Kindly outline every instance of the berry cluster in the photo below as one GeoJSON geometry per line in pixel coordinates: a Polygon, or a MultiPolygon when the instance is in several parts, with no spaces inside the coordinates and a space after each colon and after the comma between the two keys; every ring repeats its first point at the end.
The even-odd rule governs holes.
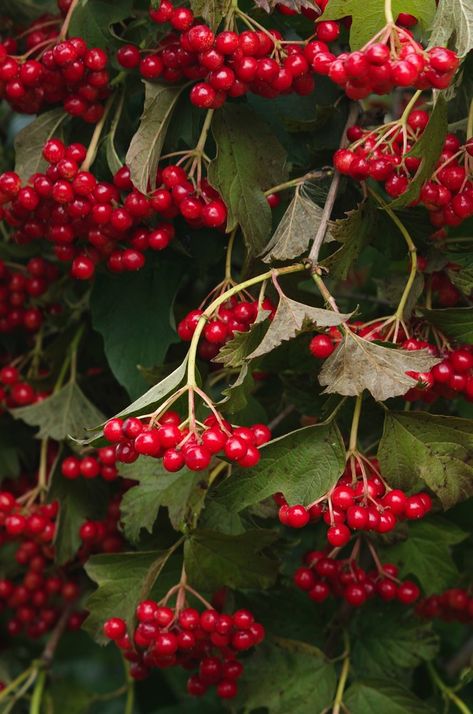
{"type": "Polygon", "coordinates": [[[29,405],[42,400],[48,396],[48,392],[37,392],[35,388],[30,384],[22,379],[19,370],[13,365],[7,365],[0,369],[0,405],[10,408],[14,408],[29,405]]]}
{"type": "MultiPolygon", "coordinates": [[[[381,183],[387,194],[393,198],[401,195],[407,191],[410,182],[420,165],[421,158],[408,155],[428,124],[429,116],[424,110],[413,110],[407,118],[406,126],[396,121],[369,131],[357,126],[350,127],[346,134],[352,143],[347,149],[338,149],[334,156],[334,164],[338,171],[360,181],[370,178],[381,183]]],[[[469,140],[463,145],[454,134],[449,133],[445,138],[443,148],[433,175],[422,187],[419,200],[428,210],[432,224],[437,228],[444,226],[457,226],[473,214],[473,140],[469,140]]]]}
{"type": "Polygon", "coordinates": [[[473,621],[473,597],[470,591],[460,588],[452,588],[440,594],[430,596],[421,600],[416,607],[416,613],[420,616],[429,619],[442,619],[448,622],[457,621],[464,623],[473,621]]]}
{"type": "Polygon", "coordinates": [[[160,251],[167,247],[174,235],[174,228],[169,219],[181,214],[192,227],[222,227],[226,221],[226,208],[219,196],[205,179],[201,179],[198,190],[181,167],[172,165],[158,170],[157,183],[159,187],[148,197],[133,188],[128,168],[124,167],[117,171],[112,183],[98,180],[90,171],[80,169],[87,156],[86,147],[77,143],[66,146],[58,139],[50,139],[44,145],[43,156],[49,165],[45,172],[34,174],[23,188],[17,174],[9,171],[0,175],[0,203],[3,207],[4,219],[14,230],[13,238],[21,244],[44,238],[53,244],[56,257],[62,261],[72,261],[71,272],[74,278],[86,280],[91,278],[99,261],[106,260],[108,269],[114,272],[135,271],[144,266],[146,250],[160,251]],[[154,222],[157,213],[163,221],[154,222]]]}
{"type": "MultiPolygon", "coordinates": [[[[202,359],[210,361],[216,357],[221,347],[234,336],[234,332],[247,332],[258,316],[258,302],[250,296],[245,300],[238,296],[233,296],[222,305],[218,309],[215,317],[207,322],[203,331],[203,338],[199,341],[198,352],[202,359]]],[[[184,341],[191,341],[196,328],[203,311],[202,309],[196,309],[188,313],[180,322],[178,326],[178,335],[184,341]]],[[[275,307],[267,297],[262,301],[261,309],[270,312],[269,318],[271,319],[275,311],[275,307]]]]}
{"type": "Polygon", "coordinates": [[[388,93],[397,87],[413,87],[424,90],[432,88],[437,89],[444,89],[448,87],[459,64],[459,59],[454,52],[443,47],[435,47],[425,50],[413,37],[411,31],[401,28],[389,26],[379,33],[364,47],[358,51],[343,53],[337,56],[326,52],[320,52],[313,58],[312,67],[317,73],[324,74],[342,88],[350,99],[360,100],[373,93],[383,95],[388,93]]]}
{"type": "Polygon", "coordinates": [[[72,455],[65,458],[61,464],[61,473],[67,479],[74,480],[80,477],[87,479],[93,479],[100,477],[106,481],[113,481],[117,479],[119,475],[116,466],[116,457],[115,448],[110,447],[99,448],[96,453],[79,456],[72,455]]]}
{"type": "Polygon", "coordinates": [[[121,618],[111,618],[104,623],[104,634],[124,651],[124,655],[132,664],[130,670],[133,678],[144,679],[153,668],[167,668],[178,665],[197,672],[189,677],[187,685],[188,693],[194,696],[201,696],[213,685],[219,698],[230,699],[237,695],[237,680],[243,672],[243,665],[237,659],[239,654],[259,644],[264,638],[264,627],[255,621],[253,614],[247,610],[239,610],[231,614],[219,614],[216,610],[208,609],[201,612],[193,608],[174,609],[150,600],[139,602],[136,611],[137,625],[132,635],[127,634],[127,625],[121,618]]]}
{"type": "MultiPolygon", "coordinates": [[[[420,400],[430,403],[434,402],[439,396],[450,400],[455,398],[462,393],[469,400],[473,400],[473,349],[471,345],[463,345],[452,350],[448,350],[441,353],[442,361],[435,365],[429,373],[416,374],[418,381],[418,386],[409,390],[404,397],[407,401],[415,401],[420,400]]],[[[409,350],[429,349],[438,353],[437,348],[426,341],[412,338],[403,343],[403,348],[409,350]]]]}
{"type": "Polygon", "coordinates": [[[107,69],[108,58],[106,52],[99,48],[89,48],[84,40],[78,37],[63,40],[60,36],[61,17],[51,18],[43,16],[34,21],[27,30],[22,33],[20,42],[13,39],[0,44],[0,98],[7,100],[15,111],[28,114],[37,114],[50,105],[63,104],[64,108],[70,115],[81,118],[88,123],[97,123],[104,113],[103,102],[109,95],[109,73],[107,69]],[[23,50],[25,54],[16,54],[23,50]]]}
{"type": "MultiPolygon", "coordinates": [[[[55,523],[58,511],[58,502],[41,505],[22,506],[11,490],[5,490],[0,493],[0,547],[15,547],[14,556],[18,569],[14,577],[0,579],[0,611],[7,613],[6,629],[9,635],[15,636],[25,632],[29,638],[38,638],[53,628],[65,607],[76,600],[79,595],[79,588],[76,582],[68,577],[64,570],[55,567],[52,543],[55,531],[55,523]]],[[[76,611],[70,615],[68,626],[72,629],[79,629],[83,619],[82,613],[76,611]]]]}
{"type": "Polygon", "coordinates": [[[228,422],[214,416],[209,416],[204,421],[202,431],[190,430],[176,412],[167,411],[158,420],[148,423],[135,417],[130,417],[124,421],[118,417],[110,420],[104,425],[104,436],[108,441],[116,444],[115,453],[117,462],[133,463],[141,454],[161,459],[166,471],[177,472],[185,466],[193,471],[205,470],[209,465],[213,456],[217,455],[235,462],[242,467],[254,466],[261,459],[258,448],[271,439],[271,431],[263,424],[256,424],[251,427],[234,427],[228,422]]]}
{"type": "Polygon", "coordinates": [[[282,494],[276,494],[274,498],[279,507],[279,519],[282,524],[294,528],[302,528],[310,522],[316,522],[322,519],[328,526],[326,537],[332,547],[343,547],[349,542],[354,531],[370,531],[378,533],[387,533],[394,529],[398,521],[405,519],[412,520],[419,519],[425,516],[431,508],[432,502],[430,496],[424,491],[408,497],[401,489],[390,489],[380,474],[377,459],[357,456],[349,459],[344,472],[334,487],[323,497],[307,507],[300,505],[289,506],[282,494]]]}
{"type": "MultiPolygon", "coordinates": [[[[54,265],[39,257],[30,259],[24,270],[9,267],[0,259],[0,333],[9,333],[18,329],[23,329],[29,332],[35,332],[41,327],[44,317],[44,307],[37,304],[37,299],[43,297],[50,286],[58,278],[58,270],[54,265]]],[[[50,308],[57,309],[49,305],[50,308]]]]}
{"type": "Polygon", "coordinates": [[[350,606],[359,607],[368,600],[376,596],[385,601],[397,600],[406,605],[411,605],[420,597],[420,588],[411,580],[398,581],[398,567],[392,563],[381,564],[375,569],[368,571],[358,565],[355,559],[351,558],[338,560],[319,551],[310,551],[304,557],[304,566],[297,569],[294,575],[294,583],[300,589],[307,592],[310,599],[318,603],[322,603],[331,595],[337,598],[343,598],[350,606]]]}

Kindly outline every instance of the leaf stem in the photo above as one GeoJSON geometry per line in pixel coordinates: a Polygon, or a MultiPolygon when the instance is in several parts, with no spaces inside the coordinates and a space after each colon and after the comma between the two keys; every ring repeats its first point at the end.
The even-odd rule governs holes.
{"type": "Polygon", "coordinates": [[[329,291],[318,272],[314,271],[311,276],[323,298],[324,298],[325,302],[333,311],[338,313],[339,310],[334,298],[329,291]]]}
{"type": "Polygon", "coordinates": [[[297,187],[313,179],[318,179],[327,176],[331,175],[334,171],[331,169],[325,169],[327,170],[311,171],[304,175],[277,185],[265,191],[263,195],[267,196],[274,193],[278,193],[290,188],[297,187]]]}
{"type": "Polygon", "coordinates": [[[128,662],[123,658],[124,667],[125,671],[126,683],[126,698],[124,710],[124,714],[133,714],[134,708],[135,691],[134,686],[134,681],[130,673],[130,668],[128,662]]]}
{"type": "Polygon", "coordinates": [[[441,692],[444,698],[450,700],[462,714],[472,714],[470,709],[463,700],[458,697],[453,690],[444,683],[435,669],[431,662],[426,663],[429,674],[433,682],[441,692]]]}
{"type": "Polygon", "coordinates": [[[337,687],[334,703],[332,710],[332,714],[340,714],[343,703],[343,697],[350,669],[350,645],[348,637],[344,632],[345,652],[342,668],[337,687]]]}
{"type": "Polygon", "coordinates": [[[350,434],[349,447],[349,452],[350,454],[354,453],[357,449],[357,443],[358,431],[362,407],[362,403],[363,399],[362,394],[357,396],[354,409],[350,434]]]}
{"type": "Polygon", "coordinates": [[[470,103],[466,132],[466,136],[467,142],[473,135],[473,98],[470,103]]]}
{"type": "Polygon", "coordinates": [[[0,692],[0,702],[2,702],[11,694],[26,680],[27,680],[32,673],[35,667],[31,666],[25,670],[13,680],[9,683],[7,687],[0,692]]]}
{"type": "Polygon", "coordinates": [[[407,121],[410,114],[417,101],[422,94],[422,90],[417,90],[413,95],[408,103],[405,108],[398,122],[400,125],[405,127],[407,125],[407,121]]]}
{"type": "Polygon", "coordinates": [[[48,489],[47,479],[48,475],[47,468],[48,442],[48,438],[46,438],[41,440],[40,455],[40,460],[38,472],[38,486],[40,493],[40,495],[42,498],[48,489]]]}
{"type": "MultiPolygon", "coordinates": [[[[340,182],[341,176],[339,172],[335,170],[327,196],[320,222],[315,236],[312,245],[309,255],[309,260],[315,263],[317,262],[321,246],[325,238],[326,232],[336,198],[340,182]]],[[[359,105],[356,103],[351,103],[346,124],[343,131],[340,143],[340,148],[343,148],[346,144],[347,139],[346,136],[347,129],[355,122],[359,112],[359,105]]]]}
{"type": "Polygon", "coordinates": [[[30,704],[29,714],[41,714],[42,704],[43,695],[46,681],[47,674],[44,668],[38,672],[35,683],[30,704]]]}
{"type": "Polygon", "coordinates": [[[62,365],[53,390],[53,395],[59,392],[64,382],[65,376],[69,368],[71,368],[70,373],[70,381],[75,381],[76,373],[77,349],[86,327],[82,324],[72,339],[67,355],[62,365]]]}
{"type": "Polygon", "coordinates": [[[394,316],[397,321],[403,321],[405,307],[417,273],[417,249],[408,231],[402,222],[390,207],[373,191],[369,189],[370,193],[383,208],[400,231],[407,245],[411,263],[409,277],[394,316]]]}
{"type": "Polygon", "coordinates": [[[260,283],[273,277],[273,275],[281,275],[293,273],[308,269],[307,264],[297,264],[269,271],[249,279],[231,288],[220,295],[204,310],[198,322],[189,348],[188,357],[187,382],[187,386],[197,388],[196,377],[196,360],[198,343],[203,330],[208,320],[219,306],[224,303],[231,297],[247,288],[260,283]]]}
{"type": "Polygon", "coordinates": [[[232,282],[232,255],[237,231],[237,227],[231,232],[226,252],[225,269],[225,281],[232,282]]]}
{"type": "Polygon", "coordinates": [[[96,125],[92,136],[89,145],[85,159],[81,166],[81,171],[88,171],[94,161],[96,156],[101,135],[109,113],[113,103],[115,96],[113,93],[109,98],[105,106],[103,114],[100,120],[96,125]]]}

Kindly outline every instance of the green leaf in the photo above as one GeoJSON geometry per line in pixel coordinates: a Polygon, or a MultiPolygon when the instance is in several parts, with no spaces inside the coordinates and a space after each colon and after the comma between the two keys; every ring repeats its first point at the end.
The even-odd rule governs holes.
{"type": "Polygon", "coordinates": [[[441,592],[457,583],[459,578],[459,572],[452,558],[450,546],[463,541],[469,535],[450,522],[439,519],[409,523],[408,536],[405,541],[389,546],[389,559],[400,565],[402,577],[415,576],[421,585],[423,592],[427,595],[441,592]]]}
{"type": "Polygon", "coordinates": [[[387,611],[385,607],[376,610],[371,608],[370,617],[362,617],[356,622],[353,639],[352,663],[356,672],[361,676],[379,676],[394,677],[397,671],[401,677],[402,669],[414,669],[423,662],[434,658],[438,650],[438,640],[432,629],[432,624],[423,622],[414,616],[401,619],[398,612],[387,611]]]}
{"type": "Polygon", "coordinates": [[[225,413],[230,414],[236,414],[245,408],[248,403],[248,399],[254,388],[255,382],[249,367],[248,363],[244,363],[236,380],[229,386],[222,390],[224,397],[218,404],[224,406],[225,413]]]}
{"type": "Polygon", "coordinates": [[[71,560],[76,554],[82,542],[79,536],[79,528],[87,519],[96,519],[105,517],[107,503],[110,497],[106,484],[97,479],[91,481],[82,478],[75,480],[65,479],[56,467],[49,493],[49,501],[59,500],[60,508],[54,541],[56,562],[61,565],[71,560]]]}
{"type": "Polygon", "coordinates": [[[433,709],[407,689],[390,679],[373,678],[359,681],[351,685],[347,690],[343,701],[350,714],[385,714],[435,714],[433,709]]]}
{"type": "Polygon", "coordinates": [[[84,689],[80,684],[71,679],[60,678],[62,679],[54,679],[48,689],[52,702],[52,714],[60,714],[64,712],[68,714],[86,714],[88,713],[96,695],[93,693],[84,689]]]}
{"type": "Polygon", "coordinates": [[[15,171],[20,177],[24,184],[34,173],[43,171],[48,165],[42,155],[42,149],[47,140],[54,136],[61,124],[68,116],[62,108],[56,108],[41,114],[37,117],[17,134],[14,141],[15,151],[15,171]]]}
{"type": "MultiPolygon", "coordinates": [[[[327,20],[340,19],[347,16],[352,16],[352,21],[350,32],[350,46],[352,50],[360,49],[377,33],[387,24],[384,9],[384,2],[377,0],[366,0],[362,2],[358,0],[331,0],[320,20],[327,20]]],[[[424,28],[430,27],[435,15],[436,7],[435,0],[392,0],[392,13],[395,20],[400,12],[409,13],[415,16],[424,28]]]]}
{"type": "Polygon", "coordinates": [[[106,49],[115,43],[110,29],[113,24],[130,17],[133,11],[133,0],[121,0],[117,2],[110,0],[79,0],[73,13],[69,27],[69,36],[79,36],[84,39],[89,47],[100,47],[106,49]]]}
{"type": "Polygon", "coordinates": [[[120,617],[124,619],[130,628],[133,622],[136,605],[148,595],[171,554],[170,550],[164,551],[130,552],[126,553],[102,554],[92,556],[84,566],[87,574],[99,587],[88,598],[86,605],[89,614],[83,627],[94,639],[103,644],[107,641],[102,632],[102,627],[106,619],[110,617],[120,617]]]}
{"type": "Polygon", "coordinates": [[[246,106],[239,104],[223,106],[214,116],[212,123],[212,131],[217,147],[217,156],[210,164],[208,172],[208,180],[219,192],[227,207],[228,214],[227,225],[228,233],[240,224],[248,251],[253,255],[261,253],[271,232],[272,214],[263,191],[284,181],[286,153],[267,124],[246,106]]]}
{"type": "Polygon", "coordinates": [[[220,350],[215,360],[227,367],[240,367],[253,351],[257,348],[264,336],[269,324],[267,319],[270,314],[270,311],[260,311],[256,320],[247,332],[236,332],[234,337],[226,343],[220,350]]]}
{"type": "Polygon", "coordinates": [[[439,498],[444,508],[448,508],[473,495],[473,424],[471,420],[452,417],[431,415],[423,412],[411,413],[387,411],[385,417],[384,430],[378,452],[382,472],[391,486],[409,489],[419,481],[423,481],[439,498]]]}
{"type": "Polygon", "coordinates": [[[253,468],[236,472],[218,488],[217,495],[229,510],[238,512],[249,506],[257,503],[279,491],[283,492],[289,503],[309,504],[326,493],[336,482],[343,471],[345,460],[345,451],[342,438],[335,424],[320,424],[299,429],[275,440],[261,448],[261,461],[253,468]]]}
{"type": "Polygon", "coordinates": [[[131,488],[123,495],[121,503],[121,520],[124,532],[128,540],[134,543],[139,541],[141,529],[145,529],[151,534],[160,507],[168,507],[170,520],[176,530],[182,529],[188,521],[192,523],[194,514],[199,511],[206,494],[205,479],[201,473],[183,469],[176,473],[170,473],[165,470],[161,461],[147,457],[141,456],[138,462],[120,467],[120,476],[139,481],[137,485],[131,488]]]}
{"type": "Polygon", "coordinates": [[[279,303],[275,314],[263,339],[257,348],[249,356],[250,360],[270,352],[283,342],[293,338],[302,330],[305,325],[314,325],[320,327],[337,326],[347,321],[353,313],[344,314],[321,308],[314,307],[300,303],[289,298],[279,291],[279,303]]]}
{"type": "Polygon", "coordinates": [[[473,47],[473,4],[472,0],[443,0],[439,4],[432,27],[429,47],[439,46],[449,46],[456,51],[460,57],[465,57],[473,47]]]}
{"type": "Polygon", "coordinates": [[[466,297],[470,297],[473,291],[473,255],[469,252],[465,254],[450,253],[446,256],[460,268],[458,269],[447,269],[447,274],[449,278],[453,283],[466,297]]]}
{"type": "Polygon", "coordinates": [[[231,0],[191,0],[190,5],[195,16],[201,17],[215,30],[226,15],[231,4],[231,0]]]}
{"type": "Polygon", "coordinates": [[[184,555],[186,570],[190,581],[195,588],[210,591],[216,590],[223,586],[234,588],[267,588],[274,584],[278,570],[278,562],[260,552],[278,540],[278,534],[274,531],[253,529],[237,535],[232,535],[210,530],[195,530],[186,541],[184,547],[184,555]]]}
{"type": "Polygon", "coordinates": [[[145,96],[143,112],[141,116],[139,126],[131,141],[126,157],[126,164],[129,168],[134,186],[143,193],[148,193],[149,188],[154,189],[156,185],[156,173],[166,134],[176,104],[185,85],[162,85],[155,83],[144,82],[145,86],[145,96]]]}
{"type": "Polygon", "coordinates": [[[462,344],[473,344],[473,307],[467,307],[465,308],[453,308],[429,310],[425,308],[421,310],[422,315],[427,319],[427,321],[436,327],[449,337],[455,341],[462,344]]]}
{"type": "Polygon", "coordinates": [[[237,701],[247,714],[256,710],[267,711],[271,714],[316,714],[329,710],[335,694],[336,680],[335,667],[314,647],[309,648],[303,643],[295,643],[295,647],[288,649],[269,643],[265,643],[257,649],[245,668],[245,675],[239,683],[239,695],[237,701]]]}
{"type": "Polygon", "coordinates": [[[268,263],[275,261],[284,261],[298,257],[307,250],[316,233],[322,217],[323,211],[306,193],[303,185],[296,187],[295,194],[269,242],[265,247],[262,261],[268,263]]]}
{"type": "Polygon", "coordinates": [[[19,24],[35,19],[44,14],[57,12],[57,3],[52,0],[45,0],[41,3],[36,0],[2,0],[2,14],[7,17],[10,16],[19,24]]]}
{"type": "Polygon", "coordinates": [[[36,438],[41,439],[50,438],[56,441],[61,441],[69,437],[80,438],[86,436],[87,430],[100,424],[104,421],[104,416],[87,398],[75,382],[70,382],[59,391],[42,401],[31,405],[10,410],[15,419],[20,419],[30,426],[39,427],[36,438]]]}
{"type": "Polygon", "coordinates": [[[343,245],[322,262],[333,277],[342,280],[346,279],[351,268],[362,250],[371,241],[376,223],[377,211],[370,201],[364,201],[355,209],[346,213],[346,218],[337,220],[332,224],[331,235],[334,240],[343,245]]]}
{"type": "Polygon", "coordinates": [[[346,396],[360,395],[366,388],[377,401],[384,401],[389,398],[402,395],[416,385],[417,381],[405,373],[409,371],[420,372],[428,371],[441,360],[431,356],[427,350],[411,351],[395,348],[391,349],[374,343],[354,335],[351,331],[347,331],[335,351],[324,363],[319,375],[319,383],[326,388],[323,393],[336,393],[346,396]]]}
{"type": "Polygon", "coordinates": [[[138,365],[151,366],[162,362],[170,345],[178,341],[174,326],[172,308],[182,275],[182,267],[175,261],[163,257],[157,265],[146,265],[141,271],[118,276],[107,273],[98,275],[92,291],[91,300],[92,323],[94,328],[102,335],[109,365],[118,381],[126,388],[132,398],[138,397],[146,387],[146,381],[138,369],[138,365]]]}
{"type": "Polygon", "coordinates": [[[428,123],[421,137],[414,145],[408,155],[420,158],[421,162],[414,177],[410,179],[408,189],[396,199],[388,204],[390,208],[395,208],[407,206],[418,198],[423,184],[430,178],[435,167],[443,147],[444,141],[448,128],[447,103],[442,95],[438,95],[436,102],[428,123]]]}

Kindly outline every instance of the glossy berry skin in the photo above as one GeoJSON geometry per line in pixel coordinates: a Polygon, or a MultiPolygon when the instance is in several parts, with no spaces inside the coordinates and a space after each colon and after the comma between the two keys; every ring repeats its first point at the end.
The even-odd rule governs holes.
{"type": "Polygon", "coordinates": [[[333,353],[335,346],[331,339],[326,335],[317,335],[310,341],[309,348],[313,356],[320,359],[325,359],[333,353]]]}

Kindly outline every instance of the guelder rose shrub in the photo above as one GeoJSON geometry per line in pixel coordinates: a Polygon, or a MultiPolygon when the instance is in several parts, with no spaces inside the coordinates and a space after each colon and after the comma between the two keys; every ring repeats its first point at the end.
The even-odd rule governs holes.
{"type": "Polygon", "coordinates": [[[471,625],[473,621],[471,554],[473,478],[473,104],[473,6],[467,0],[364,0],[122,0],[33,0],[3,3],[0,13],[0,229],[0,711],[16,714],[166,714],[177,711],[244,714],[433,714],[446,711],[473,712],[471,625]]]}

